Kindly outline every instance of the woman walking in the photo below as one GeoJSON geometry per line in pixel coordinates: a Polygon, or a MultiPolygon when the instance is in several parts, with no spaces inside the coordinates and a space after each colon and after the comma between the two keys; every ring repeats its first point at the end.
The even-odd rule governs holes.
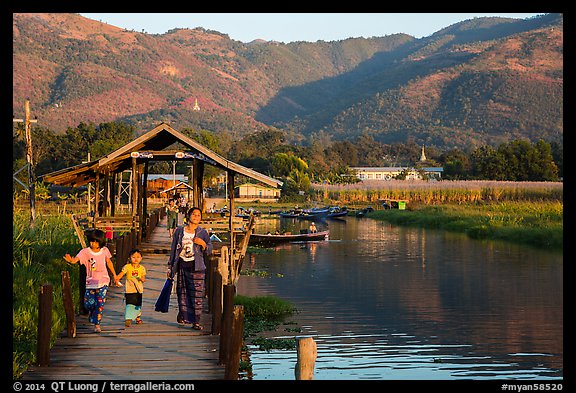
{"type": "Polygon", "coordinates": [[[201,208],[193,207],[186,212],[186,225],[179,226],[175,229],[172,239],[167,275],[172,280],[177,273],[176,289],[179,310],[176,322],[183,324],[191,324],[193,329],[202,330],[200,323],[203,305],[206,262],[212,251],[212,245],[209,233],[203,228],[199,226],[202,216],[201,208]]]}

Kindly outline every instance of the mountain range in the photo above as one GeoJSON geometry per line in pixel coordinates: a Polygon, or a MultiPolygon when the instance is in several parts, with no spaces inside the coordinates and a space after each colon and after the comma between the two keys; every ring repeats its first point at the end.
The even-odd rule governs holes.
{"type": "Polygon", "coordinates": [[[24,102],[29,97],[32,114],[38,118],[38,124],[60,133],[83,122],[126,121],[144,133],[164,120],[177,129],[191,128],[229,134],[236,139],[271,128],[284,130],[290,143],[305,143],[315,138],[351,140],[366,134],[383,143],[413,142],[447,148],[501,143],[514,139],[543,140],[563,143],[563,14],[546,14],[523,20],[503,18],[476,18],[448,26],[427,37],[418,39],[402,33],[370,38],[350,38],[346,40],[284,43],[260,40],[245,43],[230,39],[227,34],[202,28],[188,29],[175,28],[163,34],[150,34],[120,28],[71,13],[13,13],[13,111],[16,117],[22,117],[24,102]]]}

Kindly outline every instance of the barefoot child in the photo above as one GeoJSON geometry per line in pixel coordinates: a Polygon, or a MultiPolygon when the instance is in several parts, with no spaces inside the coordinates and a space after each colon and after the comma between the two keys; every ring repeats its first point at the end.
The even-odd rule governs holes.
{"type": "Polygon", "coordinates": [[[129,263],[123,266],[121,271],[116,278],[116,283],[124,276],[126,276],[125,293],[125,299],[126,303],[125,310],[125,326],[130,328],[133,319],[137,325],[142,323],[141,315],[142,297],[144,286],[143,284],[146,280],[146,271],[145,267],[141,265],[142,255],[138,249],[132,249],[129,254],[129,263]]]}
{"type": "Polygon", "coordinates": [[[106,245],[105,233],[101,230],[97,230],[88,231],[86,236],[90,247],[82,248],[74,258],[69,254],[65,254],[64,259],[69,263],[73,264],[80,263],[86,267],[86,290],[84,296],[84,306],[89,312],[89,321],[94,324],[94,333],[101,333],[100,323],[102,318],[104,305],[110,280],[108,269],[112,272],[115,282],[117,277],[111,258],[113,257],[106,245]]]}

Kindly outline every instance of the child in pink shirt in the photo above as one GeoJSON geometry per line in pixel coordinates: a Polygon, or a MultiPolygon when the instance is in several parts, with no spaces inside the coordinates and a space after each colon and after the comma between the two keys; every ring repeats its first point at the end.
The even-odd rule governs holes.
{"type": "Polygon", "coordinates": [[[64,258],[67,262],[72,264],[79,263],[85,266],[87,271],[86,280],[86,290],[84,296],[84,306],[89,312],[89,319],[94,325],[94,332],[101,333],[100,323],[102,318],[103,309],[110,280],[108,269],[112,272],[115,282],[117,276],[111,259],[112,255],[106,245],[105,233],[101,230],[98,229],[87,232],[87,239],[90,247],[82,248],[74,258],[69,254],[65,254],[64,258]]]}

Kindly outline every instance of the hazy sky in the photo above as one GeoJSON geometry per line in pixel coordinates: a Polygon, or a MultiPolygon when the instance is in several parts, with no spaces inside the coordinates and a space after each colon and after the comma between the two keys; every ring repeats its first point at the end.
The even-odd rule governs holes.
{"type": "Polygon", "coordinates": [[[420,38],[428,36],[443,28],[464,20],[485,16],[497,16],[522,19],[545,13],[81,13],[82,16],[119,27],[152,34],[161,34],[175,28],[191,28],[200,27],[226,34],[232,39],[243,42],[249,42],[255,39],[273,40],[282,42],[305,41],[314,42],[318,40],[333,41],[354,37],[380,37],[397,33],[404,33],[420,38]]]}

